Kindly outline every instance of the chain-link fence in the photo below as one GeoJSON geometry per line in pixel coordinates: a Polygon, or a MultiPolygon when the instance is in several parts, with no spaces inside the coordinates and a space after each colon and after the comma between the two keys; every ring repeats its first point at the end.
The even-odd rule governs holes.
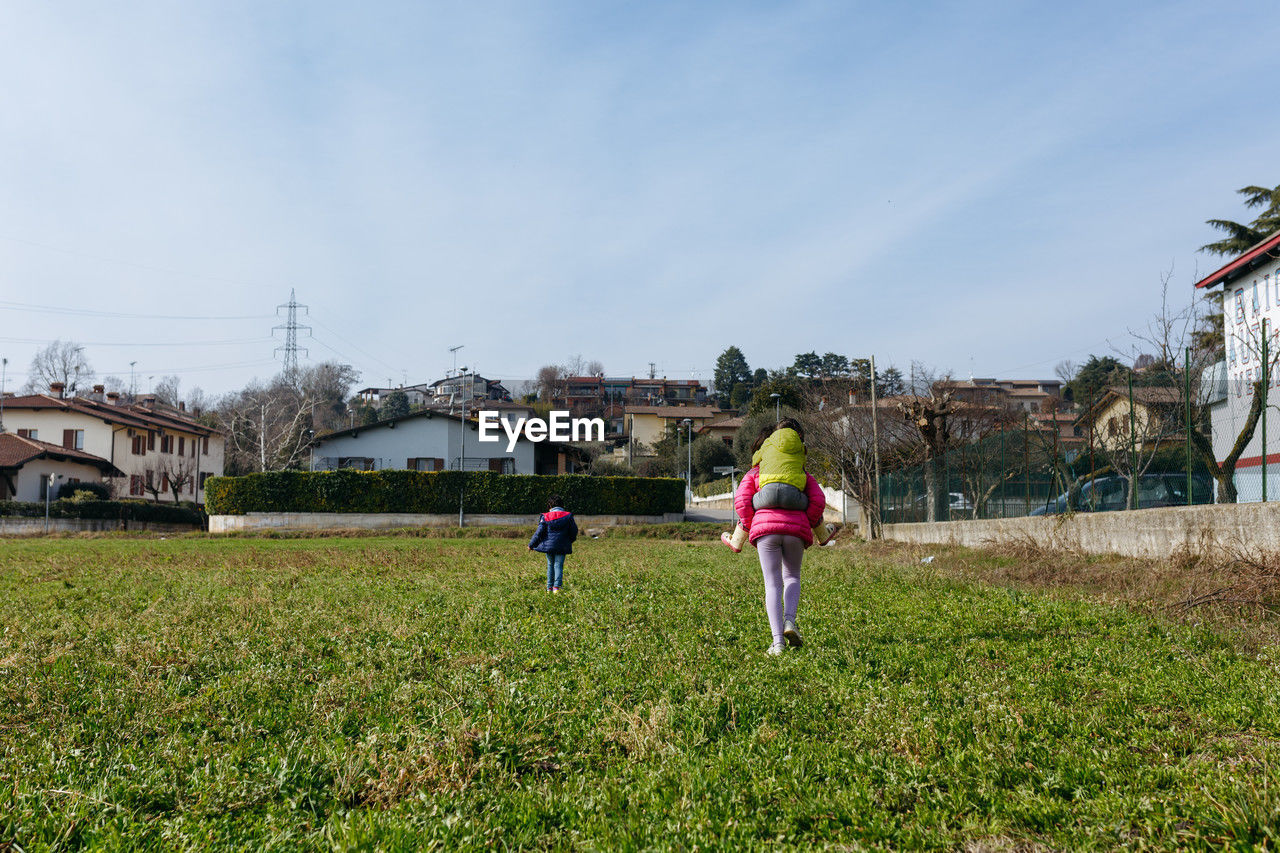
{"type": "Polygon", "coordinates": [[[1280,422],[1270,369],[1228,377],[1229,365],[1221,363],[1199,371],[1135,372],[1125,384],[1100,387],[1076,400],[1040,399],[1024,404],[962,382],[934,387],[929,397],[913,397],[902,413],[922,426],[916,447],[889,456],[879,479],[879,508],[884,523],[1002,517],[1232,502],[1275,500],[1280,487],[1280,422]]]}

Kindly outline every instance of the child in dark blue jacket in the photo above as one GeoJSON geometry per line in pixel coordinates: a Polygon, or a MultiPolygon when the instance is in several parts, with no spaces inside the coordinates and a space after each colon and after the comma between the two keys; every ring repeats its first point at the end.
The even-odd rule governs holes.
{"type": "Polygon", "coordinates": [[[578,529],[572,513],[562,507],[563,499],[558,495],[552,495],[548,501],[548,511],[541,515],[538,525],[528,545],[529,549],[545,553],[547,558],[547,592],[558,593],[562,585],[564,560],[566,555],[572,552],[572,545],[578,534],[578,529]]]}

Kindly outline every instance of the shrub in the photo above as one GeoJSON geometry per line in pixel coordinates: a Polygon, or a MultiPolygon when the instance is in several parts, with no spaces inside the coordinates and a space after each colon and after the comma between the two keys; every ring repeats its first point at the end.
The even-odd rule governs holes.
{"type": "Polygon", "coordinates": [[[555,492],[564,497],[569,509],[581,515],[610,514],[658,515],[669,512],[680,512],[684,509],[683,481],[663,478],[509,475],[486,472],[420,472],[405,470],[354,471],[349,469],[327,472],[286,471],[257,473],[238,477],[214,477],[205,484],[208,513],[236,515],[255,512],[456,513],[461,499],[466,513],[533,514],[546,510],[546,498],[555,492]]]}
{"type": "MultiPolygon", "coordinates": [[[[164,523],[206,525],[207,516],[195,507],[137,501],[61,500],[51,502],[48,508],[49,517],[56,518],[102,519],[109,520],[116,519],[164,523]]],[[[0,516],[41,517],[45,516],[46,506],[44,502],[0,501],[0,516]]]]}
{"type": "Polygon", "coordinates": [[[63,483],[56,494],[56,499],[64,499],[73,498],[84,501],[84,497],[76,498],[77,493],[89,493],[90,499],[106,501],[111,497],[110,488],[106,483],[90,482],[63,483]]]}

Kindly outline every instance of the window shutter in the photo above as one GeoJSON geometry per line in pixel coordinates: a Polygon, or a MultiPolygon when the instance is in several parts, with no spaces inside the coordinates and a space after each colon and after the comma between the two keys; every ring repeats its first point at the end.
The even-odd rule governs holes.
{"type": "Polygon", "coordinates": [[[178,442],[178,455],[180,456],[185,455],[185,437],[179,435],[178,442]]]}
{"type": "Polygon", "coordinates": [[[71,429],[64,429],[63,432],[62,447],[70,449],[74,449],[75,445],[75,430],[71,429]]]}

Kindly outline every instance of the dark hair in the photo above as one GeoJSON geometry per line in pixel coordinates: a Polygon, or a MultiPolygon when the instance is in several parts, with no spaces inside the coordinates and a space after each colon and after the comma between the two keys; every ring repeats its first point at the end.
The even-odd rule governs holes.
{"type": "Polygon", "coordinates": [[[563,507],[564,502],[562,497],[558,494],[553,494],[548,497],[547,508],[549,510],[555,507],[559,506],[563,507]]]}
{"type": "Polygon", "coordinates": [[[791,417],[787,417],[780,420],[776,425],[776,429],[790,428],[796,431],[801,441],[804,442],[804,433],[803,428],[797,420],[791,417]]]}
{"type": "Polygon", "coordinates": [[[775,425],[764,424],[760,430],[751,447],[751,453],[753,454],[760,449],[764,442],[776,429],[775,425]]]}

